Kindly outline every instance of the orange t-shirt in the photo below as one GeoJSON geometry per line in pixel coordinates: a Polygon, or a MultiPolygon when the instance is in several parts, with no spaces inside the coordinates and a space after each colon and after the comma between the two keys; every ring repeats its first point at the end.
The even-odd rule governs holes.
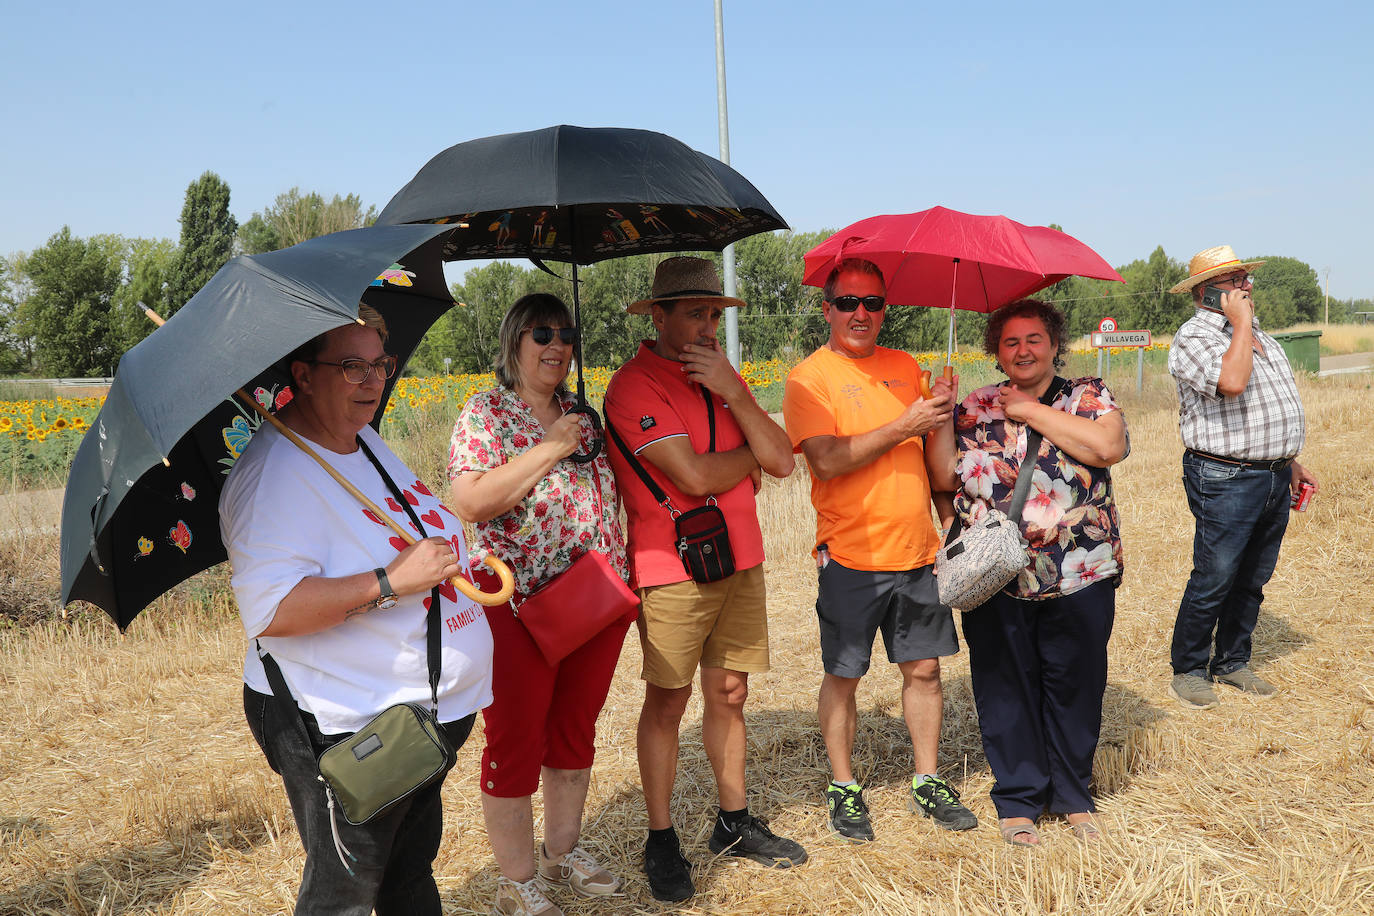
{"type": "MultiPolygon", "coordinates": [[[[931,497],[921,437],[907,439],[863,467],[829,480],[812,479],[811,498],[817,513],[817,544],[826,543],[832,558],[853,569],[890,571],[915,569],[933,563],[940,542],[931,517],[931,497]]],[[[919,395],[920,367],[913,357],[902,351],[878,347],[873,355],[859,359],[846,358],[823,346],[792,370],[786,383],[783,405],[786,428],[795,452],[801,452],[801,442],[815,436],[847,437],[871,431],[897,418],[919,395]]]]}

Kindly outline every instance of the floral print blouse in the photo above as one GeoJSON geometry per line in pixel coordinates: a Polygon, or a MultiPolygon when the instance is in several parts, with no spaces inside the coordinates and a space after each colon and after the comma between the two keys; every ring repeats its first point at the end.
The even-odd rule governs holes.
{"type": "MultiPolygon", "coordinates": [[[[1063,452],[1048,439],[1042,437],[1020,526],[1030,546],[1031,562],[1003,592],[1019,598],[1038,600],[1070,594],[1101,579],[1120,579],[1123,567],[1119,520],[1108,469],[1084,465],[1063,452]]],[[[955,499],[955,511],[967,526],[985,515],[990,504],[1005,513],[1009,509],[1016,478],[1026,454],[1028,425],[1008,419],[997,404],[999,385],[990,385],[972,392],[956,409],[957,474],[962,485],[955,499]]],[[[1062,386],[1051,406],[1068,413],[1094,419],[1119,408],[1101,378],[1084,377],[1062,386]]]]}
{"type": "MultiPolygon", "coordinates": [[[[619,500],[605,448],[595,460],[584,464],[562,459],[536,484],[525,498],[508,512],[475,525],[477,545],[505,561],[511,567],[518,594],[526,595],[569,567],[582,553],[599,548],[623,579],[628,576],[624,539],[619,520],[619,500]]],[[[448,472],[450,480],[470,471],[487,471],[504,464],[543,441],[544,429],[527,403],[512,390],[501,387],[475,393],[464,406],[451,436],[448,472]]],[[[561,393],[560,404],[565,412],[575,404],[574,396],[561,393]]],[[[586,452],[591,445],[592,435],[584,430],[580,452],[586,452]]]]}

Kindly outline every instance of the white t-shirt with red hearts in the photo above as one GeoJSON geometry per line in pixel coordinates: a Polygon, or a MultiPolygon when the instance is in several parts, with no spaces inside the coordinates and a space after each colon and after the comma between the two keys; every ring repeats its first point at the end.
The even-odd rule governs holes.
{"type": "MultiPolygon", "coordinates": [[[[390,528],[364,507],[309,456],[267,423],[262,426],[234,465],[220,498],[220,529],[233,568],[231,581],[248,640],[243,679],[252,690],[272,694],[254,640],[275,658],[299,707],[315,716],[323,733],[354,732],[385,708],[398,702],[430,703],[426,657],[426,612],[432,598],[429,593],[403,596],[392,609],[374,609],[321,632],[291,637],[258,637],[274,618],[279,603],[304,577],[343,577],[385,566],[405,544],[390,528]]],[[[438,717],[441,722],[453,722],[491,703],[492,638],[483,609],[445,582],[440,589],[441,670],[438,717]]],[[[426,536],[448,536],[460,558],[468,556],[460,522],[392,452],[370,426],[359,433],[419,516],[426,536]]],[[[415,526],[362,450],[340,455],[316,445],[313,450],[403,527],[414,532],[415,526]]]]}

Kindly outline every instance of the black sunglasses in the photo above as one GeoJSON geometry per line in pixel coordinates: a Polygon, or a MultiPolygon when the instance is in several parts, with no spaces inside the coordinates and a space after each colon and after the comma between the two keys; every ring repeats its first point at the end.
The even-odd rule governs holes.
{"type": "Polygon", "coordinates": [[[527,329],[534,343],[541,346],[549,344],[556,334],[562,343],[571,345],[576,342],[579,330],[575,327],[566,327],[554,328],[547,326],[536,326],[527,329]]]}
{"type": "Polygon", "coordinates": [[[877,295],[873,295],[861,297],[849,295],[835,297],[830,301],[831,305],[840,312],[849,313],[855,312],[861,304],[870,313],[881,312],[885,306],[885,297],[877,295]]]}

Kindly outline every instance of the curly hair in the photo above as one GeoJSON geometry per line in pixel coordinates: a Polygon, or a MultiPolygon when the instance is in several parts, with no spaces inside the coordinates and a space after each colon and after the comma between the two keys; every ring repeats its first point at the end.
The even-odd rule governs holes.
{"type": "Polygon", "coordinates": [[[1022,299],[997,309],[990,314],[984,333],[983,348],[986,353],[996,359],[1006,323],[1013,318],[1032,318],[1040,321],[1056,347],[1054,362],[1055,370],[1064,367],[1067,348],[1064,316],[1051,302],[1034,299],[1022,299]]]}

